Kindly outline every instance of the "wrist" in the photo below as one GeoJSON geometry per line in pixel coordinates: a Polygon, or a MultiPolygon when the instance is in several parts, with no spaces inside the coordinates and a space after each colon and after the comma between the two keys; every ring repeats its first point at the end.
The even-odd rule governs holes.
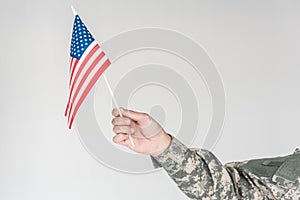
{"type": "Polygon", "coordinates": [[[165,151],[171,144],[172,140],[172,136],[169,134],[163,131],[163,133],[159,135],[159,137],[157,139],[157,145],[155,150],[156,151],[151,154],[153,156],[157,156],[165,151]]]}

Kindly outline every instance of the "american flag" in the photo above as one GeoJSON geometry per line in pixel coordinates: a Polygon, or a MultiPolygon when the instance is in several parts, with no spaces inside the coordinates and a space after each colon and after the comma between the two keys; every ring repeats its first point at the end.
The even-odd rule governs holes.
{"type": "Polygon", "coordinates": [[[71,44],[70,51],[70,66],[69,73],[70,71],[69,88],[69,96],[67,105],[65,113],[65,116],[68,117],[68,123],[69,129],[71,129],[75,116],[86,97],[103,72],[108,68],[111,63],[103,51],[100,46],[95,40],[86,27],[80,18],[76,13],[75,15],[71,44]]]}

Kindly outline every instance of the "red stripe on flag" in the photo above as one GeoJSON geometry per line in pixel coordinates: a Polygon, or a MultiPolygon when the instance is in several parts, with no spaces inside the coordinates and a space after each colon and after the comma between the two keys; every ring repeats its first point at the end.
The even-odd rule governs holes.
{"type": "Polygon", "coordinates": [[[74,64],[72,70],[69,82],[69,87],[71,85],[71,81],[76,67],[79,61],[80,60],[76,59],[74,64]]]}
{"type": "Polygon", "coordinates": [[[71,111],[72,111],[73,104],[82,86],[91,72],[98,63],[104,56],[105,54],[106,53],[102,52],[98,56],[93,62],[87,70],[81,80],[77,88],[76,89],[76,90],[73,97],[73,101],[71,103],[70,111],[68,116],[68,120],[69,119],[71,111]]]}
{"type": "Polygon", "coordinates": [[[84,91],[77,104],[72,115],[71,121],[70,122],[69,129],[71,129],[74,118],[78,110],[85,98],[88,94],[91,89],[97,81],[98,79],[101,75],[108,67],[111,64],[109,60],[107,59],[103,65],[101,67],[96,73],[84,91]]]}
{"type": "Polygon", "coordinates": [[[74,87],[75,84],[81,72],[85,66],[88,61],[93,55],[100,47],[98,44],[96,44],[84,60],[82,64],[81,64],[79,69],[76,75],[70,91],[69,96],[68,102],[67,105],[65,112],[65,116],[67,116],[68,111],[70,104],[70,102],[72,94],[74,87]]]}
{"type": "Polygon", "coordinates": [[[71,70],[73,60],[73,58],[72,56],[70,62],[70,66],[69,73],[71,70]]]}

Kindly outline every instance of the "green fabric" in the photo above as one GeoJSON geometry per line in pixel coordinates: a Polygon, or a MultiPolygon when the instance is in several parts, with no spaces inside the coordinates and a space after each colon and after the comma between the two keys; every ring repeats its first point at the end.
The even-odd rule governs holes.
{"type": "Polygon", "coordinates": [[[295,154],[291,155],[282,157],[268,158],[251,160],[245,164],[240,167],[240,169],[250,172],[259,177],[264,177],[271,178],[275,175],[286,180],[293,182],[295,182],[298,177],[300,177],[300,154],[295,154]]]}
{"type": "Polygon", "coordinates": [[[245,164],[240,167],[242,169],[252,173],[257,176],[260,177],[265,177],[272,178],[272,177],[282,164],[286,161],[287,157],[287,156],[283,157],[267,158],[261,159],[257,159],[251,160],[245,164]]]}
{"type": "Polygon", "coordinates": [[[300,154],[296,154],[289,156],[287,159],[280,167],[276,172],[275,175],[277,176],[293,182],[295,182],[298,177],[300,177],[300,154]]]}

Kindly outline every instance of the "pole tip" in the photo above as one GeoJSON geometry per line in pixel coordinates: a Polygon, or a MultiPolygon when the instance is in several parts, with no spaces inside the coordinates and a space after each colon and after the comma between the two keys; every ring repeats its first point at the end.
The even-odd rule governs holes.
{"type": "Polygon", "coordinates": [[[77,14],[77,13],[74,8],[75,7],[71,6],[72,11],[75,17],[77,14]]]}

